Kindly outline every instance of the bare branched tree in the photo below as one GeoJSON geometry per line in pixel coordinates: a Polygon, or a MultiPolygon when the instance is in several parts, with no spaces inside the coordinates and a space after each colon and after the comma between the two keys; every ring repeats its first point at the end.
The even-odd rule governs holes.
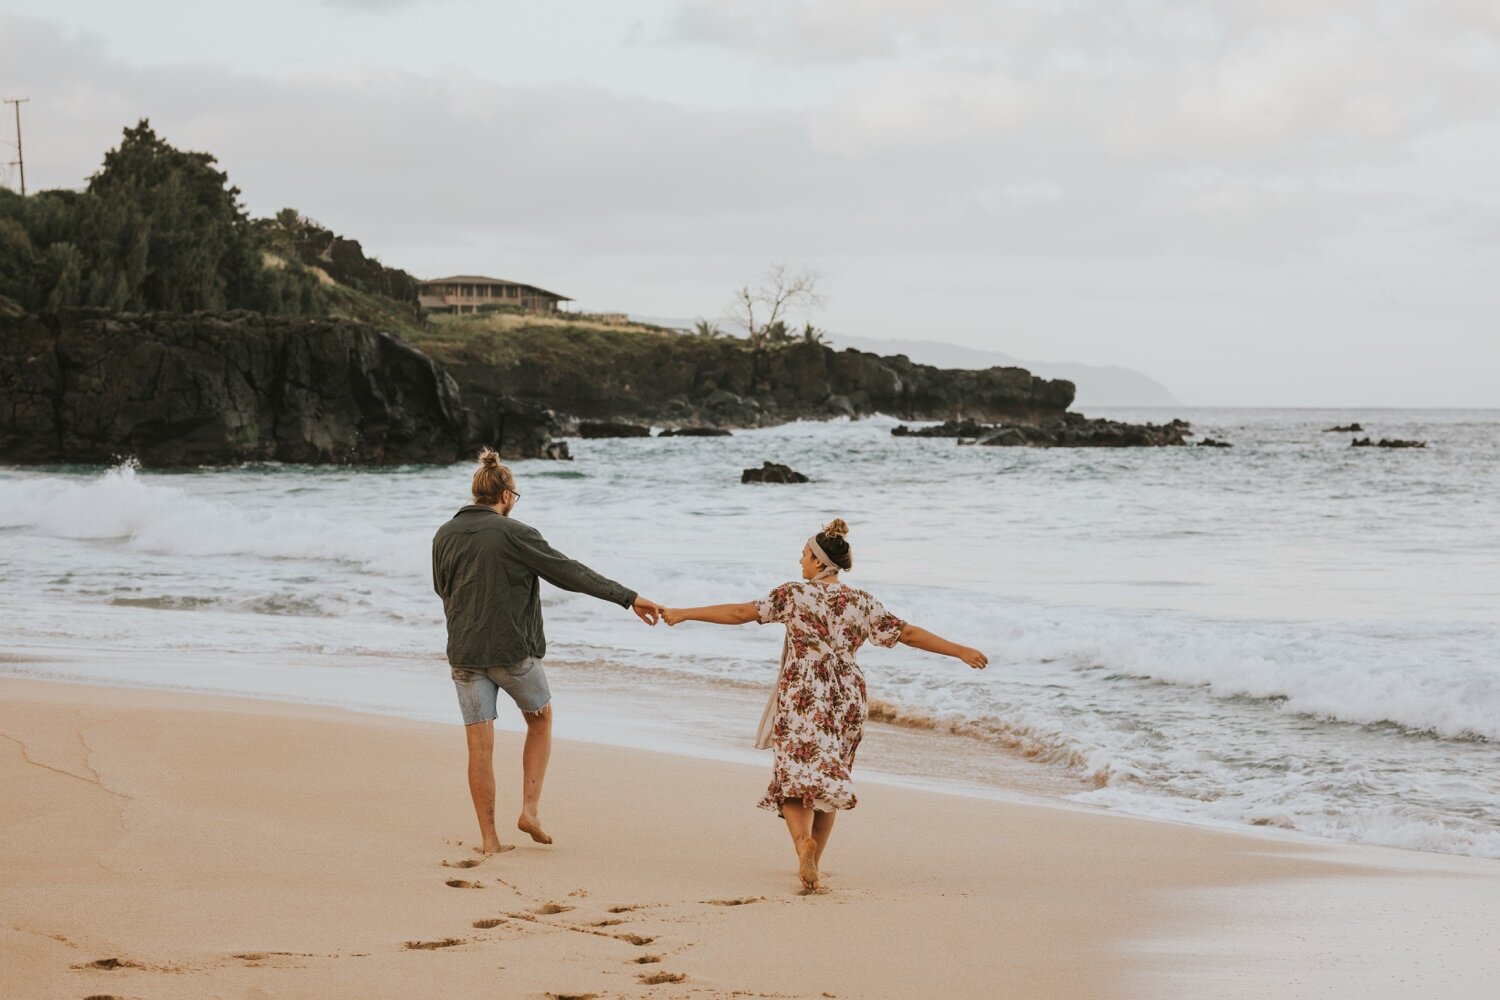
{"type": "Polygon", "coordinates": [[[746,328],[752,348],[760,349],[767,345],[769,330],[786,330],[786,318],[792,312],[814,309],[823,306],[823,299],[818,289],[819,275],[808,269],[792,271],[783,263],[771,267],[756,286],[745,285],[738,290],[730,307],[731,315],[746,328]]]}

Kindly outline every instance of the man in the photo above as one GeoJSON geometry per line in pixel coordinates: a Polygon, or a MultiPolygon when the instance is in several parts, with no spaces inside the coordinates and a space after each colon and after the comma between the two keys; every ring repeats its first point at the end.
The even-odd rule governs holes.
{"type": "Polygon", "coordinates": [[[495,825],[495,785],[493,769],[493,730],[498,692],[503,689],[521,710],[527,729],[523,753],[523,806],[516,826],[539,843],[552,843],[540,824],[538,807],[551,747],[551,696],[541,661],[546,649],[540,603],[539,577],[564,590],[584,593],[634,610],[645,624],[655,626],[662,607],[556,551],[531,527],[509,516],[519,498],[514,477],[492,449],[484,448],[472,485],[473,500],[437,531],[433,541],[433,586],[443,601],[448,631],[447,653],[467,734],[469,785],[482,836],[481,851],[489,855],[513,848],[500,842],[495,825]]]}

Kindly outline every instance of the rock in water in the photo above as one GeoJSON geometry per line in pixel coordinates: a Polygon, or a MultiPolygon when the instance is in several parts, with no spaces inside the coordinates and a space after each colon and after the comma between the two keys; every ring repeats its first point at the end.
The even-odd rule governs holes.
{"type": "Polygon", "coordinates": [[[579,424],[578,430],[579,436],[586,439],[623,438],[633,438],[650,437],[650,427],[630,423],[602,421],[584,421],[579,424]]]}
{"type": "Polygon", "coordinates": [[[666,428],[659,432],[658,437],[666,438],[677,437],[720,437],[731,436],[731,430],[722,428],[703,426],[690,426],[678,428],[666,428]]]}
{"type": "Polygon", "coordinates": [[[937,425],[913,430],[903,424],[892,429],[891,435],[901,437],[936,438],[956,437],[961,438],[977,438],[994,429],[970,419],[949,420],[937,425]]]}
{"type": "Polygon", "coordinates": [[[1212,438],[1205,438],[1197,443],[1197,447],[1228,448],[1233,447],[1232,443],[1219,441],[1212,438]]]}
{"type": "Polygon", "coordinates": [[[1178,418],[1165,425],[1127,423],[1069,413],[1060,418],[1035,425],[1008,425],[992,429],[987,436],[982,436],[978,444],[989,446],[1080,447],[1156,447],[1185,445],[1185,436],[1192,433],[1189,423],[1178,418]]]}
{"type": "Polygon", "coordinates": [[[492,444],[511,457],[554,457],[551,413],[497,399],[476,408],[442,367],[399,338],[347,320],[270,317],[251,312],[122,314],[98,310],[72,310],[54,316],[0,316],[0,461],[109,463],[131,455],[150,467],[265,461],[373,464],[449,462],[472,456],[479,444],[492,444]]]}
{"type": "Polygon", "coordinates": [[[1068,413],[1034,424],[1023,423],[988,426],[970,419],[950,420],[938,425],[914,430],[903,424],[891,430],[894,437],[957,438],[960,444],[976,443],[984,446],[1007,447],[1147,447],[1184,445],[1184,437],[1193,433],[1188,422],[1176,418],[1166,425],[1146,424],[1131,424],[1068,413]]]}
{"type": "Polygon", "coordinates": [[[1361,424],[1357,422],[1344,426],[1337,426],[1325,429],[1324,433],[1358,433],[1363,431],[1361,424]]]}
{"type": "Polygon", "coordinates": [[[1381,439],[1377,442],[1372,442],[1371,438],[1367,437],[1361,439],[1353,439],[1350,447],[1374,447],[1392,449],[1425,448],[1427,443],[1423,441],[1396,439],[1381,439]]]}
{"type": "Polygon", "coordinates": [[[805,483],[810,481],[807,476],[793,470],[788,466],[767,461],[758,469],[746,469],[742,471],[741,483],[775,483],[780,484],[805,483]]]}

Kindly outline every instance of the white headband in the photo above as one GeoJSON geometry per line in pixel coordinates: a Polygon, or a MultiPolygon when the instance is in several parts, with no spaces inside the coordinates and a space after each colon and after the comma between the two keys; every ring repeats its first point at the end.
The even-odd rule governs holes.
{"type": "Polygon", "coordinates": [[[813,579],[817,580],[824,579],[839,572],[841,568],[830,559],[817,541],[816,535],[809,538],[807,543],[815,558],[825,567],[824,571],[813,579]]]}

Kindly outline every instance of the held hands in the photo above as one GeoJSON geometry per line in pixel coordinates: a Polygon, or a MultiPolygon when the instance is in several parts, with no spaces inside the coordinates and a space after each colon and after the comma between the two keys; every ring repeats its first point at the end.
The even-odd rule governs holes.
{"type": "Polygon", "coordinates": [[[665,610],[662,606],[651,600],[638,595],[635,599],[632,608],[635,614],[646,624],[654,627],[665,610]]]}
{"type": "Polygon", "coordinates": [[[988,663],[988,657],[980,650],[970,647],[959,647],[958,657],[969,666],[974,669],[984,669],[988,663]]]}
{"type": "Polygon", "coordinates": [[[688,619],[685,609],[668,608],[641,597],[637,597],[633,610],[646,623],[653,626],[659,621],[663,621],[670,627],[688,619]]]}

